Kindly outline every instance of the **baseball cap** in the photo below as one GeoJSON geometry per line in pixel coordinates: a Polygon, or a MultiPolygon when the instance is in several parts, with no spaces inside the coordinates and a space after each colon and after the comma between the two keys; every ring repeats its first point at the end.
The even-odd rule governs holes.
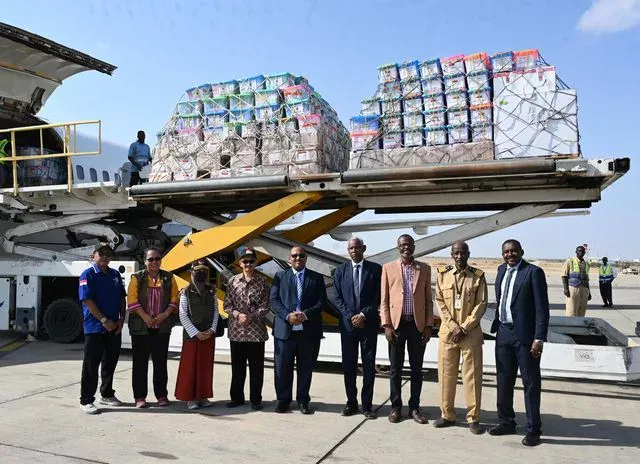
{"type": "Polygon", "coordinates": [[[97,252],[103,250],[109,250],[112,254],[114,251],[112,247],[111,247],[109,243],[102,242],[97,244],[96,244],[94,248],[94,252],[97,252]]]}
{"type": "Polygon", "coordinates": [[[256,253],[253,249],[249,248],[245,248],[240,254],[239,259],[241,259],[247,257],[257,259],[257,257],[256,253]]]}

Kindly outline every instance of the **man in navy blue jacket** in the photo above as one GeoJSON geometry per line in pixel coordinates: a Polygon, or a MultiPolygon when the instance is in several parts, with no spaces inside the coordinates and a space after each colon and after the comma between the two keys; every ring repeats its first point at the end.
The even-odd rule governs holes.
{"type": "Polygon", "coordinates": [[[306,268],[307,255],[303,247],[292,247],[289,259],[292,268],[277,273],[273,280],[270,294],[271,306],[275,313],[273,328],[275,360],[275,384],[277,400],[275,412],[282,413],[287,411],[292,400],[294,361],[297,361],[297,388],[296,401],[302,414],[311,414],[309,390],[311,385],[312,373],[319,351],[320,341],[323,335],[321,311],[326,307],[326,290],[323,278],[320,274],[306,268]]]}
{"type": "Polygon", "coordinates": [[[516,426],[513,405],[514,387],[518,369],[520,368],[524,390],[527,421],[526,434],[522,441],[525,446],[535,446],[540,443],[541,427],[540,407],[541,389],[540,359],[547,336],[549,320],[549,307],[546,278],[543,269],[522,260],[524,252],[519,241],[511,239],[504,242],[502,246],[502,254],[505,264],[499,266],[495,284],[497,310],[490,332],[496,333],[497,404],[499,424],[488,432],[492,435],[506,435],[515,433],[516,426]]]}
{"type": "Polygon", "coordinates": [[[371,419],[376,417],[372,409],[372,405],[375,375],[375,362],[377,342],[377,330],[380,323],[379,314],[382,267],[378,264],[364,260],[365,244],[360,238],[352,238],[348,243],[348,250],[351,260],[339,266],[336,270],[333,280],[336,293],[335,303],[340,313],[340,325],[343,369],[347,403],[342,412],[342,416],[349,416],[358,412],[357,390],[356,383],[358,355],[358,347],[361,347],[363,371],[362,406],[365,417],[371,419]]]}

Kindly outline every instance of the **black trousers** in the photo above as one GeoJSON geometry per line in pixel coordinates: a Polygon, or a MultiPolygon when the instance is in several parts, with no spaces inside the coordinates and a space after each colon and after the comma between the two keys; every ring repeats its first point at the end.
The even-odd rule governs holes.
{"type": "Polygon", "coordinates": [[[100,371],[101,382],[100,391],[102,397],[106,398],[110,398],[114,396],[115,392],[113,388],[113,378],[116,366],[119,358],[121,346],[121,335],[117,335],[110,333],[84,334],[84,355],[81,378],[81,384],[80,405],[92,404],[95,400],[95,395],[98,384],[98,375],[100,371]]]}
{"type": "Polygon", "coordinates": [[[354,328],[350,333],[344,329],[341,331],[342,363],[344,375],[344,381],[347,398],[347,403],[352,406],[358,406],[356,378],[357,376],[358,354],[359,347],[361,352],[363,371],[362,404],[364,410],[371,410],[373,397],[375,376],[375,362],[377,343],[377,332],[376,328],[365,327],[364,329],[354,328]]]}
{"type": "Polygon", "coordinates": [[[497,409],[500,423],[507,425],[515,425],[515,415],[513,404],[514,387],[519,367],[524,388],[526,416],[527,418],[526,433],[541,436],[541,418],[540,414],[541,390],[540,358],[534,358],[530,352],[531,346],[525,346],[519,341],[513,328],[500,324],[497,331],[495,353],[496,357],[497,379],[497,409]]]}
{"type": "Polygon", "coordinates": [[[411,410],[419,408],[422,385],[422,371],[423,359],[426,345],[423,345],[421,341],[421,334],[418,330],[414,321],[409,321],[402,319],[396,332],[397,337],[394,343],[389,343],[390,375],[390,394],[391,404],[393,409],[401,409],[402,405],[401,392],[401,386],[402,374],[405,356],[405,346],[407,347],[409,355],[409,361],[411,372],[411,381],[409,407],[411,410]]]}
{"type": "Polygon", "coordinates": [[[132,335],[132,355],[133,359],[132,380],[132,387],[135,400],[146,399],[148,391],[148,375],[149,357],[151,356],[153,367],[153,383],[154,393],[157,399],[163,398],[167,398],[168,394],[167,386],[168,380],[167,364],[169,340],[170,334],[160,334],[158,329],[148,329],[149,335],[132,335]]]}
{"type": "Polygon", "coordinates": [[[599,288],[600,292],[603,302],[606,306],[612,307],[613,306],[612,299],[612,284],[611,282],[607,283],[601,282],[599,284],[599,288]]]}
{"type": "Polygon", "coordinates": [[[232,373],[230,392],[230,397],[232,401],[241,402],[245,402],[244,388],[246,376],[247,363],[249,367],[250,399],[251,404],[260,404],[262,401],[262,391],[264,375],[264,364],[265,342],[244,342],[230,341],[232,373]]]}
{"type": "Polygon", "coordinates": [[[310,399],[309,393],[313,369],[319,353],[320,339],[307,336],[302,332],[292,332],[288,340],[274,339],[275,381],[276,396],[278,401],[289,404],[292,400],[294,365],[295,361],[297,377],[297,385],[296,400],[299,405],[309,403],[310,399]]]}

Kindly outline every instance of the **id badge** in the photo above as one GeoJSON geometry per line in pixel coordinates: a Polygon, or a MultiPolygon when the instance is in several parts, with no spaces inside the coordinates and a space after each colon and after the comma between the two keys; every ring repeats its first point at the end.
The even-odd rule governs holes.
{"type": "Polygon", "coordinates": [[[462,302],[460,297],[458,296],[456,296],[454,303],[454,309],[458,310],[462,309],[462,302]]]}

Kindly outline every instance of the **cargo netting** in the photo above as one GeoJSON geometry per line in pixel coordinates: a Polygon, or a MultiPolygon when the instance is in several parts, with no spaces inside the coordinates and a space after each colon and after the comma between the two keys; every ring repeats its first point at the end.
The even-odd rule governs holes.
{"type": "Polygon", "coordinates": [[[515,158],[534,156],[580,157],[576,91],[570,88],[557,76],[555,67],[548,64],[536,49],[493,54],[481,53],[383,65],[378,68],[379,85],[373,97],[362,100],[360,115],[351,118],[352,151],[349,165],[352,169],[515,158]]]}

